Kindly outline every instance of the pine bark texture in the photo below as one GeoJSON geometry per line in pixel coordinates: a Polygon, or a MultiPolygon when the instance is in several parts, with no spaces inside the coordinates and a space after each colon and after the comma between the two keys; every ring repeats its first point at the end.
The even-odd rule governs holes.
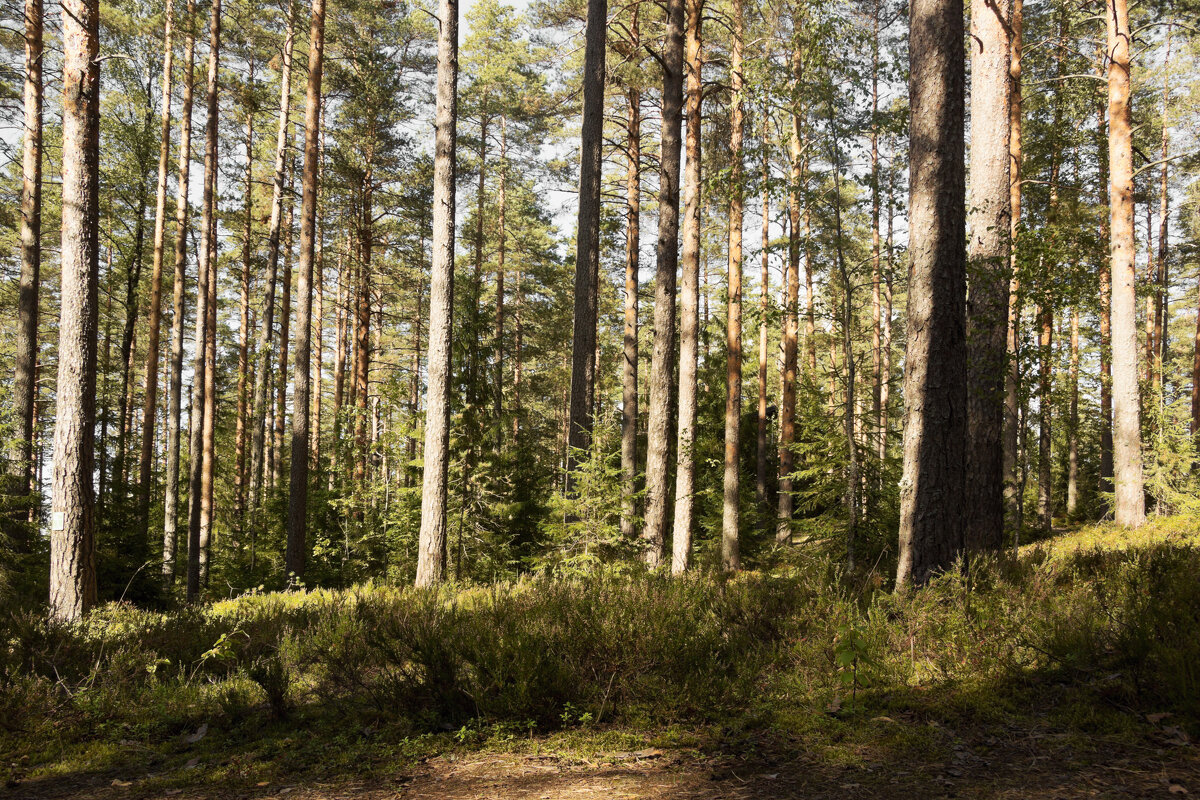
{"type": "Polygon", "coordinates": [[[674,518],[672,528],[672,572],[679,575],[689,568],[691,557],[691,532],[694,508],[695,464],[694,449],[696,432],[700,257],[701,237],[701,165],[702,91],[701,28],[704,0],[685,0],[686,20],[685,58],[687,71],[685,104],[686,128],[686,165],[684,179],[685,192],[680,293],[680,346],[674,518]]]}
{"type": "Polygon", "coordinates": [[[910,7],[910,250],[909,293],[904,394],[906,403],[900,518],[900,551],[896,587],[921,586],[933,575],[951,565],[963,546],[964,471],[967,416],[965,317],[965,260],[964,111],[963,6],[961,0],[914,0],[910,7]]]}
{"type": "Polygon", "coordinates": [[[590,447],[592,433],[596,369],[598,290],[600,251],[600,227],[605,71],[605,41],[607,22],[607,0],[588,0],[583,83],[583,118],[581,134],[579,197],[575,276],[570,409],[569,413],[567,479],[569,489],[574,486],[574,472],[590,447]]]}
{"type": "MultiPolygon", "coordinates": [[[[622,420],[621,443],[622,488],[621,535],[631,542],[636,537],[637,445],[639,348],[638,341],[638,309],[640,233],[640,171],[641,93],[631,88],[628,92],[627,158],[626,197],[627,201],[622,386],[622,420]]],[[[633,31],[637,30],[635,14],[633,31]]]]}
{"type": "Polygon", "coordinates": [[[449,460],[450,370],[452,339],[457,97],[458,51],[458,0],[438,0],[438,16],[441,22],[438,40],[438,59],[435,128],[433,239],[430,287],[430,321],[427,362],[428,378],[420,534],[416,583],[419,587],[433,585],[445,580],[447,525],[447,480],[449,460]]]}
{"type": "Polygon", "coordinates": [[[660,155],[659,197],[653,344],[650,374],[645,496],[646,500],[644,528],[642,535],[645,561],[650,568],[660,567],[665,551],[665,534],[668,497],[669,424],[671,413],[671,386],[674,374],[674,353],[679,225],[679,189],[684,68],[684,0],[668,0],[666,36],[662,60],[663,72],[662,117],[660,155]]]}
{"type": "Polygon", "coordinates": [[[968,428],[965,517],[966,546],[973,550],[998,550],[1004,542],[1004,484],[1003,435],[1009,299],[1012,272],[1010,264],[1011,190],[1010,169],[1010,30],[1011,8],[1010,0],[973,0],[971,16],[971,125],[968,263],[967,334],[968,364],[968,428]]]}
{"type": "Polygon", "coordinates": [[[732,99],[730,145],[731,172],[730,181],[731,196],[728,235],[728,290],[726,348],[726,398],[721,561],[723,569],[730,571],[740,568],[739,546],[740,506],[740,431],[742,392],[742,252],[744,197],[742,152],[744,129],[743,65],[744,18],[742,0],[733,0],[733,37],[730,70],[732,99]]]}
{"type": "Polygon", "coordinates": [[[93,485],[98,296],[98,252],[99,62],[99,4],[97,0],[62,0],[62,36],[63,50],[61,295],[52,488],[49,614],[58,621],[79,620],[97,600],[95,560],[95,498],[93,485]]]}
{"type": "Polygon", "coordinates": [[[1130,102],[1130,26],[1127,0],[1107,0],[1107,45],[1110,58],[1108,77],[1110,196],[1111,308],[1113,424],[1113,465],[1115,489],[1115,520],[1121,526],[1136,527],[1145,522],[1137,356],[1136,292],[1135,287],[1132,125],[1130,102]]]}
{"type": "Polygon", "coordinates": [[[303,579],[307,552],[307,508],[310,453],[309,442],[311,367],[311,342],[312,286],[317,240],[317,211],[321,113],[321,90],[324,46],[325,0],[313,0],[310,29],[305,124],[305,145],[303,169],[299,259],[297,277],[297,294],[296,345],[294,366],[289,505],[285,568],[288,575],[303,579]]]}

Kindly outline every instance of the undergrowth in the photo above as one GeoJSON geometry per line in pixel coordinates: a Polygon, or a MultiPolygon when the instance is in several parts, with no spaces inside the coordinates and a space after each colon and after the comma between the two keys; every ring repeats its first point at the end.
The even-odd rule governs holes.
{"type": "Polygon", "coordinates": [[[136,745],[167,766],[204,746],[224,754],[211,779],[228,779],[245,757],[294,768],[361,769],[363,748],[393,761],[438,747],[475,746],[492,739],[519,741],[554,731],[623,732],[771,727],[820,736],[827,725],[904,709],[1003,717],[1041,686],[1070,687],[1078,726],[1095,724],[1089,709],[1171,713],[1191,727],[1200,704],[1200,540],[1192,522],[1175,519],[1134,534],[1098,527],[1007,555],[978,558],[908,595],[893,595],[883,573],[846,574],[839,565],[794,547],[772,569],[729,577],[700,573],[680,580],[653,574],[594,575],[432,591],[368,584],[349,590],[254,594],[216,604],[159,613],[111,603],[76,625],[55,625],[34,613],[11,610],[0,613],[0,761],[40,775],[112,768],[136,745]]]}

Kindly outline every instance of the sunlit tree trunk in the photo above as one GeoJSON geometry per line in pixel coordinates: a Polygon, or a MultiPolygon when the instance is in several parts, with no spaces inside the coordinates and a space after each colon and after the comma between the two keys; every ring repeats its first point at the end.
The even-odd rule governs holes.
{"type": "Polygon", "coordinates": [[[966,434],[965,257],[964,112],[963,5],[961,0],[914,0],[910,6],[910,255],[905,383],[904,467],[902,476],[897,587],[918,586],[952,563],[963,546],[964,471],[966,434]]]}
{"type": "Polygon", "coordinates": [[[668,496],[669,425],[671,414],[671,386],[674,374],[675,307],[679,228],[679,189],[684,68],[684,0],[668,0],[666,8],[667,25],[662,64],[663,68],[658,223],[653,345],[650,374],[645,496],[646,502],[643,534],[644,558],[650,568],[660,567],[665,551],[665,535],[668,496]]]}
{"type": "Polygon", "coordinates": [[[1079,315],[1078,308],[1073,308],[1071,314],[1069,375],[1070,391],[1068,425],[1068,462],[1066,511],[1069,517],[1074,517],[1078,509],[1078,448],[1079,426],[1078,411],[1079,389],[1079,315]]]}
{"type": "MultiPolygon", "coordinates": [[[[244,175],[245,191],[243,210],[242,255],[242,269],[240,279],[240,314],[239,321],[237,379],[237,416],[235,433],[234,514],[239,535],[244,524],[245,510],[245,493],[246,419],[248,411],[247,382],[249,376],[250,300],[253,247],[252,243],[253,227],[252,219],[253,205],[253,108],[248,104],[246,111],[246,162],[244,175]]],[[[250,79],[252,83],[254,61],[250,60],[250,79]]]]}
{"type": "Polygon", "coordinates": [[[164,510],[163,555],[162,576],[168,587],[174,583],[176,554],[178,543],[178,500],[184,327],[186,323],[185,312],[186,251],[188,230],[191,123],[194,90],[195,10],[194,0],[188,0],[185,18],[184,73],[184,90],[181,112],[174,252],[170,370],[167,423],[168,432],[164,510]]]}
{"type": "Polygon", "coordinates": [[[687,119],[684,216],[680,292],[680,352],[677,427],[675,507],[672,531],[672,572],[679,575],[689,567],[691,555],[691,529],[693,520],[695,471],[694,449],[697,406],[697,385],[700,259],[702,84],[701,28],[704,0],[685,0],[686,16],[686,86],[685,115],[687,119]]]}
{"type": "Polygon", "coordinates": [[[63,87],[62,120],[62,200],[61,287],[50,537],[49,613],[53,619],[69,621],[81,618],[97,600],[95,561],[95,500],[93,488],[93,428],[95,416],[98,268],[99,187],[98,182],[99,132],[99,4],[97,0],[62,0],[63,87]]]}
{"type": "Polygon", "coordinates": [[[760,322],[758,334],[758,394],[756,460],[756,499],[760,506],[766,506],[767,500],[767,386],[769,313],[770,307],[769,240],[770,214],[770,170],[767,149],[764,144],[762,168],[762,212],[761,233],[760,322]]]}
{"type": "Polygon", "coordinates": [[[744,20],[742,0],[733,0],[733,35],[730,75],[732,98],[730,145],[731,172],[728,241],[728,280],[726,392],[722,540],[722,566],[726,571],[740,568],[739,546],[740,476],[740,430],[742,391],[742,245],[744,202],[742,151],[744,130],[743,63],[744,20]]]}
{"type": "Polygon", "coordinates": [[[428,586],[444,581],[446,568],[447,479],[449,459],[450,369],[452,342],[455,197],[458,43],[458,0],[438,0],[439,31],[437,49],[437,79],[435,125],[433,239],[430,285],[430,318],[427,369],[428,374],[423,479],[416,582],[418,586],[428,586]]]}
{"type": "Polygon", "coordinates": [[[1130,32],[1127,0],[1107,0],[1107,45],[1110,56],[1108,75],[1110,200],[1112,369],[1114,436],[1115,517],[1118,524],[1128,527],[1140,526],[1145,521],[1137,361],[1136,296],[1135,290],[1132,131],[1130,100],[1130,32]]]}

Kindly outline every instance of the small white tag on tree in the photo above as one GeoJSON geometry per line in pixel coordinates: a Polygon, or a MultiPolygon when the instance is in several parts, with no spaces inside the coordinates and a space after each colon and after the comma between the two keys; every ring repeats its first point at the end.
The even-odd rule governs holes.
{"type": "Polygon", "coordinates": [[[61,511],[54,511],[52,514],[52,531],[61,531],[65,530],[65,512],[61,511]]]}

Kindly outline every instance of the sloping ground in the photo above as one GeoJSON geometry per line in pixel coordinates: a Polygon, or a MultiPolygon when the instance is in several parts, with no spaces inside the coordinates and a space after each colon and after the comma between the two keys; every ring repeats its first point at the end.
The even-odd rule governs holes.
{"type": "Polygon", "coordinates": [[[318,783],[280,781],[256,785],[216,785],[163,787],[157,777],[64,776],[37,780],[9,789],[13,796],[29,800],[92,798],[99,800],[184,800],[282,797],[291,800],[569,800],[580,798],[703,800],[722,798],[756,800],[877,798],[903,800],[951,798],[1069,800],[1077,798],[1172,798],[1200,792],[1200,758],[1184,732],[1160,719],[1157,725],[1146,724],[1138,741],[1008,728],[941,731],[949,745],[936,759],[887,760],[889,755],[864,748],[860,764],[834,765],[818,753],[790,752],[778,742],[733,754],[704,754],[692,749],[650,749],[579,756],[498,754],[435,757],[411,769],[365,781],[349,779],[318,783]]]}

